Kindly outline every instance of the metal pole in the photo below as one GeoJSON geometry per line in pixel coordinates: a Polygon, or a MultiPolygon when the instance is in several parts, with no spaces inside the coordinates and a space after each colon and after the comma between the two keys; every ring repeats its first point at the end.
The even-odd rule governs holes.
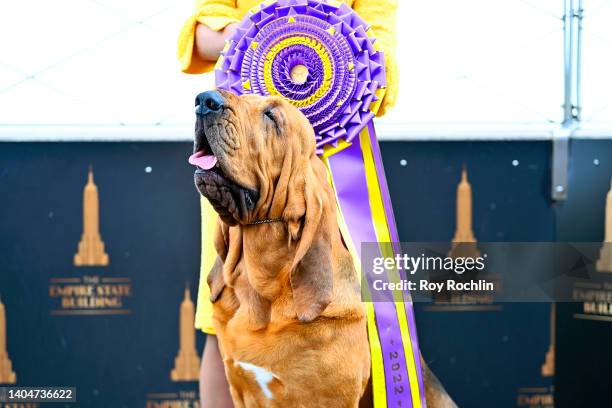
{"type": "Polygon", "coordinates": [[[574,112],[574,117],[577,122],[581,122],[582,96],[581,88],[582,60],[582,39],[583,29],[582,25],[583,19],[583,0],[578,0],[578,9],[575,16],[576,25],[577,29],[576,33],[575,72],[575,86],[574,93],[575,97],[574,112]]]}
{"type": "Polygon", "coordinates": [[[564,0],[564,15],[563,19],[564,23],[564,107],[563,126],[568,127],[580,121],[581,111],[581,63],[582,27],[583,11],[582,0],[564,0]]]}
{"type": "Polygon", "coordinates": [[[561,128],[554,134],[552,150],[552,181],[551,192],[553,200],[558,201],[567,199],[568,172],[569,158],[569,139],[579,124],[581,116],[581,56],[582,34],[582,23],[583,13],[582,0],[564,0],[563,28],[564,32],[563,40],[564,44],[564,92],[563,119],[561,128]]]}
{"type": "Polygon", "coordinates": [[[564,87],[563,124],[564,126],[572,121],[573,116],[572,113],[572,65],[573,55],[572,38],[573,34],[572,17],[574,13],[573,8],[574,0],[564,0],[563,32],[564,54],[564,87]]]}

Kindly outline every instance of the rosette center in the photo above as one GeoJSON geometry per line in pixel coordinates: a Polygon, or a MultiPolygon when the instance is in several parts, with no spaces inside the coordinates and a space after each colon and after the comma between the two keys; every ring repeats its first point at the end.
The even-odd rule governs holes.
{"type": "Polygon", "coordinates": [[[304,65],[300,64],[297,64],[291,68],[290,76],[291,76],[292,81],[296,84],[300,85],[305,83],[308,77],[309,72],[308,68],[304,65]]]}

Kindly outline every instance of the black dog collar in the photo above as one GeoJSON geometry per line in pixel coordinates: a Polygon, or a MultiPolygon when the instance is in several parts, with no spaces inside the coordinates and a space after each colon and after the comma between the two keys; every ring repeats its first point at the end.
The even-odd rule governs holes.
{"type": "Polygon", "coordinates": [[[277,222],[281,222],[283,221],[282,218],[273,218],[275,219],[271,219],[257,220],[247,224],[248,225],[255,225],[272,223],[277,222]]]}

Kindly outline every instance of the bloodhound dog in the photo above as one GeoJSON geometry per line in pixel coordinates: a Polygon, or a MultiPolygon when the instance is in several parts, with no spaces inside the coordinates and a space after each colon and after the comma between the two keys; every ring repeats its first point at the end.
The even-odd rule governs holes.
{"type": "MultiPolygon", "coordinates": [[[[218,258],[208,278],[213,306],[213,318],[232,398],[236,407],[357,407],[368,386],[370,374],[370,359],[364,306],[361,301],[359,283],[351,257],[342,239],[337,222],[335,198],[327,179],[325,166],[315,153],[315,139],[313,129],[303,114],[281,98],[246,95],[239,97],[220,90],[201,93],[196,99],[196,124],[194,153],[189,161],[197,167],[194,178],[197,189],[208,199],[220,217],[215,240],[218,258]]],[[[427,369],[429,406],[450,407],[454,405],[427,369]]]]}

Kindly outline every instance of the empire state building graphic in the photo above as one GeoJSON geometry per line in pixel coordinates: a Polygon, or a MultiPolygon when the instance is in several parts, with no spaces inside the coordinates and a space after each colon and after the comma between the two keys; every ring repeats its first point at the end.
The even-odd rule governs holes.
{"type": "Polygon", "coordinates": [[[556,315],[556,304],[552,302],[551,306],[550,319],[550,343],[549,348],[546,354],[544,363],[541,367],[541,373],[543,377],[550,377],[554,376],[555,372],[555,353],[556,321],[555,323],[556,315]]]}
{"type": "Polygon", "coordinates": [[[199,377],[200,359],[196,349],[196,335],[194,326],[195,312],[194,304],[191,299],[189,287],[185,288],[184,299],[180,306],[179,343],[179,350],[175,360],[175,365],[170,376],[172,381],[197,381],[199,377]]]}
{"type": "Polygon", "coordinates": [[[600,252],[600,257],[595,265],[598,272],[612,272],[612,179],[611,181],[611,187],[607,195],[606,201],[605,220],[605,234],[603,246],[600,252]]]}
{"type": "Polygon", "coordinates": [[[465,165],[462,170],[461,180],[457,187],[456,208],[456,230],[452,242],[452,247],[449,254],[450,257],[476,257],[481,256],[476,245],[477,241],[473,233],[472,220],[472,187],[468,180],[468,174],[465,165]]]}
{"type": "Polygon", "coordinates": [[[107,266],[109,263],[109,257],[105,252],[104,243],[101,238],[99,231],[99,199],[97,186],[94,182],[93,168],[89,167],[88,180],[83,192],[83,233],[80,241],[78,245],[78,251],[74,256],[74,266],[107,266]]]}
{"type": "Polygon", "coordinates": [[[16,383],[16,375],[12,368],[12,363],[8,355],[7,348],[6,318],[6,313],[4,305],[0,298],[0,384],[12,384],[16,383]]]}

